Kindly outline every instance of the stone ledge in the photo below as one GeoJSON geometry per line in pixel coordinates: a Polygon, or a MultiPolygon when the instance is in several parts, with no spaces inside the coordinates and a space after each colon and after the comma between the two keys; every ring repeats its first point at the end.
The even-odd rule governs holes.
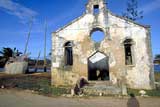
{"type": "Polygon", "coordinates": [[[122,92],[121,88],[114,86],[99,85],[94,85],[96,86],[85,86],[83,89],[83,93],[89,95],[96,95],[100,96],[105,95],[121,95],[122,93],[122,92]]]}

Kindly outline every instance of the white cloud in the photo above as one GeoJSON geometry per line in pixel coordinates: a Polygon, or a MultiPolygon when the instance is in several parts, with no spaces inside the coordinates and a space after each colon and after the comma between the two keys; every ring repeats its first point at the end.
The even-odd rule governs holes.
{"type": "Polygon", "coordinates": [[[160,9],[160,0],[153,0],[153,1],[147,4],[140,8],[140,10],[144,11],[144,14],[148,14],[158,9],[160,9]]]}
{"type": "Polygon", "coordinates": [[[13,0],[0,0],[0,10],[4,11],[11,15],[17,16],[20,20],[20,21],[24,23],[27,22],[33,17],[34,18],[37,14],[38,16],[38,13],[22,5],[12,1],[13,0]]]}

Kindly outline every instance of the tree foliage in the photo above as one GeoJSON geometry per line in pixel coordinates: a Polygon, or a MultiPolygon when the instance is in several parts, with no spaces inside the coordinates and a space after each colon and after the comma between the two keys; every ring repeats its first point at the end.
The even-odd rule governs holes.
{"type": "Polygon", "coordinates": [[[10,57],[14,57],[19,56],[23,53],[21,52],[17,49],[16,48],[12,49],[8,47],[3,47],[1,51],[0,52],[1,56],[0,61],[0,65],[4,65],[9,59],[10,57]]]}
{"type": "Polygon", "coordinates": [[[3,57],[12,57],[13,51],[11,48],[7,48],[3,47],[4,48],[0,51],[0,55],[1,53],[3,57]]]}
{"type": "Polygon", "coordinates": [[[155,59],[159,59],[160,61],[160,54],[156,54],[158,55],[155,55],[155,59]]]}
{"type": "Polygon", "coordinates": [[[19,56],[23,53],[21,52],[17,49],[16,48],[12,49],[8,47],[7,48],[3,47],[3,48],[0,52],[1,55],[6,58],[12,57],[19,56]]]}
{"type": "Polygon", "coordinates": [[[123,17],[124,17],[131,20],[135,21],[139,19],[142,19],[143,17],[143,11],[139,11],[138,8],[138,1],[136,0],[128,0],[127,5],[126,11],[123,13],[122,12],[123,17]]]}

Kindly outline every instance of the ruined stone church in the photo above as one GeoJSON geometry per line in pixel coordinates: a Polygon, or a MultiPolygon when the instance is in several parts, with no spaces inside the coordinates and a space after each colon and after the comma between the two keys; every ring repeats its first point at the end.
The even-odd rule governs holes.
{"type": "Polygon", "coordinates": [[[83,15],[74,20],[65,26],[52,33],[52,85],[64,85],[71,86],[76,84],[77,80],[81,78],[87,79],[90,83],[95,84],[114,85],[125,84],[127,88],[140,89],[154,89],[154,74],[152,60],[151,39],[150,30],[149,26],[139,24],[123,17],[116,15],[109,10],[106,5],[105,0],[89,0],[86,6],[86,10],[83,15]],[[92,39],[92,35],[97,31],[102,33],[104,37],[101,41],[96,41],[92,39]]]}

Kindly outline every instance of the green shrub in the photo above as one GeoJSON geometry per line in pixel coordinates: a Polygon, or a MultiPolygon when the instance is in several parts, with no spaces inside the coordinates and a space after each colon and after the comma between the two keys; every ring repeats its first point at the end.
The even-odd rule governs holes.
{"type": "Polygon", "coordinates": [[[160,97],[160,90],[156,89],[158,90],[147,90],[147,95],[152,96],[160,97]]]}
{"type": "Polygon", "coordinates": [[[20,75],[4,76],[0,78],[0,86],[5,86],[5,88],[16,88],[24,90],[32,90],[38,92],[40,94],[46,95],[49,96],[59,96],[63,94],[67,94],[70,93],[70,89],[67,87],[57,87],[51,86],[51,79],[49,74],[48,73],[46,77],[43,73],[42,75],[20,75]]]}

